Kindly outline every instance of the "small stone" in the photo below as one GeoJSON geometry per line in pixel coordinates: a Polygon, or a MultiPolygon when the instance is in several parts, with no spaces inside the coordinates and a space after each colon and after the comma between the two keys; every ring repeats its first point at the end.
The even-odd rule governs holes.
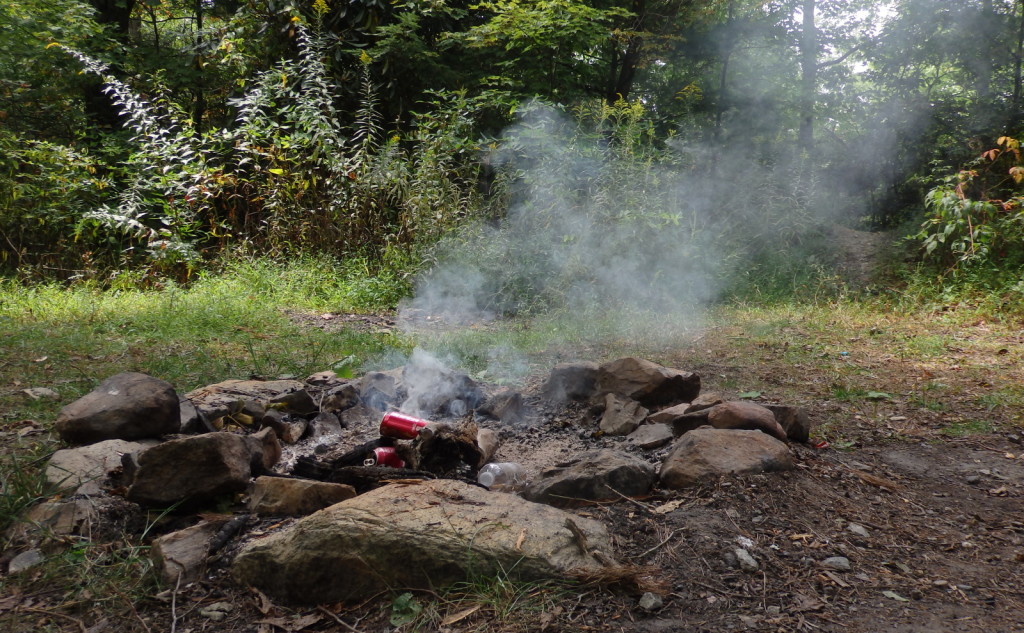
{"type": "Polygon", "coordinates": [[[868,530],[864,527],[858,524],[854,523],[847,524],[847,531],[864,538],[869,538],[870,534],[868,530]]]}
{"type": "Polygon", "coordinates": [[[51,400],[58,400],[60,397],[58,393],[52,389],[44,387],[36,387],[30,388],[21,391],[34,400],[46,399],[51,400]]]}
{"type": "Polygon", "coordinates": [[[781,612],[781,607],[775,605],[771,605],[766,608],[766,613],[773,615],[779,615],[781,612]]]}
{"type": "Polygon", "coordinates": [[[970,475],[965,478],[965,482],[969,484],[976,484],[981,481],[981,477],[978,475],[970,475]]]}
{"type": "Polygon", "coordinates": [[[219,622],[225,619],[228,613],[230,613],[234,608],[233,604],[226,602],[217,602],[200,610],[200,615],[206,617],[215,622],[219,622]]]}
{"type": "Polygon", "coordinates": [[[654,611],[662,608],[664,604],[663,599],[659,596],[651,592],[645,592],[638,601],[638,606],[645,611],[654,611]]]}
{"type": "Polygon", "coordinates": [[[8,568],[8,572],[12,574],[27,570],[43,562],[44,557],[41,551],[37,549],[30,549],[15,556],[9,563],[8,568]]]}
{"type": "Polygon", "coordinates": [[[822,561],[822,566],[841,571],[847,571],[851,569],[851,564],[848,558],[839,556],[834,557],[829,557],[822,561]]]}
{"type": "Polygon", "coordinates": [[[922,591],[917,588],[915,588],[910,591],[910,598],[914,600],[919,600],[923,599],[924,595],[922,591]]]}
{"type": "Polygon", "coordinates": [[[939,579],[932,582],[933,586],[940,587],[944,587],[949,585],[948,581],[939,579]]]}
{"type": "Polygon", "coordinates": [[[735,555],[740,569],[747,572],[755,572],[759,569],[759,565],[757,561],[746,549],[740,548],[736,548],[733,553],[735,555]]]}

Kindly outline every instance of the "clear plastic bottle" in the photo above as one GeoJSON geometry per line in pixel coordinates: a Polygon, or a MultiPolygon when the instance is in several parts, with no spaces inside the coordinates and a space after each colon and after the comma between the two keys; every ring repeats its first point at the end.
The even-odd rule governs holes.
{"type": "Polygon", "coordinates": [[[490,463],[481,468],[478,474],[478,482],[489,489],[517,489],[526,483],[526,471],[522,465],[514,462],[502,462],[500,463],[490,463]]]}

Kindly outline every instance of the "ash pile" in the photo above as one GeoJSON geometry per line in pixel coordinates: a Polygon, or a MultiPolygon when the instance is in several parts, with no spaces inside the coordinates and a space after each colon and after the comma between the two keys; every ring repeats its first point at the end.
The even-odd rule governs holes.
{"type": "Polygon", "coordinates": [[[809,415],[797,407],[727,400],[701,390],[700,376],[637,358],[559,364],[536,388],[520,391],[480,383],[420,352],[404,367],[346,379],[325,371],[301,380],[229,380],[180,395],[165,381],[139,373],[118,374],[63,409],[56,422],[57,433],[72,447],[57,451],[48,463],[47,478],[68,494],[35,506],[11,535],[2,561],[6,566],[30,552],[41,558],[64,536],[116,539],[115,532],[143,532],[145,511],[169,508],[151,543],[153,560],[168,585],[225,580],[257,588],[278,600],[307,604],[365,599],[391,587],[439,587],[478,574],[513,573],[520,577],[633,578],[636,589],[658,589],[648,572],[618,561],[609,528],[585,513],[587,505],[642,498],[727,475],[794,469],[789,443],[808,441],[809,415]]]}

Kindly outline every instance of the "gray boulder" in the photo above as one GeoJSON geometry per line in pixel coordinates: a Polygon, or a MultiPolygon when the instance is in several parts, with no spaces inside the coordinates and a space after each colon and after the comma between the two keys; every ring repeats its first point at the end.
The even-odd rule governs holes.
{"type": "Polygon", "coordinates": [[[640,425],[647,416],[648,412],[640,403],[613,393],[608,393],[605,397],[605,409],[599,423],[599,429],[608,435],[629,435],[640,425]]]}
{"type": "Polygon", "coordinates": [[[653,407],[690,402],[698,396],[701,386],[700,377],[696,374],[667,368],[647,360],[631,357],[627,357],[603,364],[598,369],[598,392],[603,393],[615,393],[635,400],[647,407],[653,407]]]}
{"type": "Polygon", "coordinates": [[[636,457],[612,450],[600,450],[585,453],[573,460],[542,470],[523,494],[526,499],[555,506],[568,507],[587,501],[619,500],[621,495],[630,496],[642,495],[649,492],[656,478],[655,467],[636,457]]]}
{"type": "Polygon", "coordinates": [[[89,481],[100,480],[106,477],[107,473],[121,466],[123,454],[144,450],[157,444],[157,440],[145,440],[134,442],[115,439],[84,446],[58,450],[51,457],[46,467],[45,476],[49,484],[60,487],[78,487],[89,481]]]}
{"type": "Polygon", "coordinates": [[[357,491],[351,486],[342,484],[291,478],[260,476],[253,482],[249,496],[248,507],[251,512],[264,516],[304,516],[355,496],[357,491]]]}
{"type": "Polygon", "coordinates": [[[154,563],[155,567],[165,583],[173,587],[179,583],[183,584],[199,579],[204,571],[210,547],[219,530],[227,520],[227,516],[210,521],[205,520],[193,526],[159,537],[153,541],[150,551],[150,556],[154,563]]]}
{"type": "Polygon", "coordinates": [[[557,402],[565,402],[571,400],[588,400],[597,393],[598,364],[591,362],[574,362],[570,363],[558,363],[551,371],[547,380],[542,387],[542,392],[547,399],[557,402]]]}
{"type": "Polygon", "coordinates": [[[612,547],[604,525],[550,507],[531,503],[511,494],[492,492],[454,480],[434,480],[413,484],[393,484],[371,491],[303,518],[288,527],[247,544],[233,560],[231,574],[237,583],[255,586],[278,600],[310,604],[362,599],[396,587],[438,588],[476,575],[483,576],[505,573],[524,579],[563,577],[573,572],[601,568],[598,557],[605,558],[612,547]],[[581,551],[581,540],[572,529],[583,535],[590,551],[581,551]]]}
{"type": "Polygon", "coordinates": [[[699,484],[726,474],[742,475],[773,471],[792,470],[795,466],[792,454],[785,443],[760,431],[744,430],[724,430],[704,427],[688,432],[677,442],[663,462],[660,475],[661,485],[668,488],[683,488],[699,484]]]}
{"type": "Polygon", "coordinates": [[[776,420],[775,415],[767,408],[752,402],[740,401],[729,401],[704,409],[683,413],[685,407],[679,406],[664,410],[649,417],[649,421],[658,421],[672,425],[676,435],[681,435],[703,426],[711,426],[717,429],[730,429],[759,430],[781,440],[786,440],[786,433],[776,420]]]}
{"type": "Polygon", "coordinates": [[[94,390],[63,408],[55,421],[55,427],[62,440],[74,444],[88,444],[110,439],[132,440],[157,437],[178,432],[180,428],[180,412],[178,396],[170,383],[141,373],[127,372],[112,376],[104,381],[94,390]]]}
{"type": "Polygon", "coordinates": [[[223,432],[211,433],[168,441],[146,450],[134,458],[134,479],[127,491],[126,498],[143,505],[161,507],[181,502],[192,504],[212,500],[224,494],[242,492],[246,489],[252,476],[272,466],[280,456],[280,447],[272,430],[259,437],[223,432]]]}
{"type": "Polygon", "coordinates": [[[795,442],[806,443],[809,439],[809,435],[812,425],[808,412],[802,408],[788,405],[774,404],[766,404],[765,407],[772,411],[777,421],[784,430],[788,439],[795,442]]]}
{"type": "Polygon", "coordinates": [[[650,450],[664,446],[676,438],[671,426],[664,424],[643,424],[628,436],[627,440],[640,448],[644,450],[650,450]]]}
{"type": "MultiPolygon", "coordinates": [[[[185,395],[191,401],[203,419],[216,428],[222,428],[225,422],[235,422],[238,426],[250,427],[259,422],[266,412],[267,406],[274,402],[280,403],[275,408],[284,412],[301,413],[288,409],[289,397],[304,403],[310,402],[309,396],[304,391],[304,384],[295,380],[227,380],[194,390],[185,395]]],[[[303,415],[309,411],[302,411],[303,415]]]]}

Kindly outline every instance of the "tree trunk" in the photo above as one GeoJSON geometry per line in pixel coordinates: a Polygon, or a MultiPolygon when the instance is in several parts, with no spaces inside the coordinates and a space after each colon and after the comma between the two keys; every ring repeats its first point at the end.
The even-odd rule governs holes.
{"type": "Polygon", "coordinates": [[[618,60],[619,64],[617,77],[609,88],[606,98],[608,103],[614,103],[620,99],[624,100],[628,98],[634,82],[637,68],[641,59],[641,49],[644,39],[638,34],[644,31],[647,18],[647,5],[646,0],[633,0],[632,11],[636,17],[633,28],[634,34],[629,37],[626,49],[618,60]]]}
{"type": "Polygon", "coordinates": [[[1012,125],[1015,126],[1020,123],[1024,114],[1022,111],[1022,89],[1024,89],[1024,0],[1020,0],[1019,4],[1021,13],[1018,25],[1016,48],[1016,54],[1014,62],[1014,85],[1012,101],[1012,114],[1013,118],[1012,125]]]}
{"type": "MultiPolygon", "coordinates": [[[[722,129],[722,121],[724,113],[728,107],[728,85],[727,85],[729,65],[734,47],[731,39],[724,44],[725,48],[722,58],[719,76],[718,97],[715,110],[714,139],[720,140],[722,129]]],[[[734,18],[734,2],[730,1],[727,8],[727,13],[728,23],[731,24],[734,18]]]]}
{"type": "MultiPolygon", "coordinates": [[[[123,45],[127,46],[131,27],[131,16],[137,0],[90,0],[90,4],[96,11],[96,19],[99,24],[107,26],[114,32],[116,38],[121,41],[123,45]]],[[[115,128],[121,126],[121,117],[118,109],[107,94],[103,92],[103,83],[99,81],[89,81],[84,88],[82,96],[84,101],[86,116],[97,124],[104,127],[115,128]]]]}
{"type": "Polygon", "coordinates": [[[203,69],[204,42],[203,37],[203,0],[195,0],[195,17],[196,33],[195,40],[196,52],[194,62],[195,69],[198,75],[194,90],[195,98],[193,113],[194,126],[196,130],[201,130],[206,107],[204,84],[202,73],[203,69]]]}
{"type": "Polygon", "coordinates": [[[816,100],[817,78],[817,31],[815,23],[815,16],[816,0],[802,0],[802,30],[800,42],[801,77],[800,88],[798,145],[801,149],[809,152],[813,150],[814,142],[814,111],[816,100]]]}

